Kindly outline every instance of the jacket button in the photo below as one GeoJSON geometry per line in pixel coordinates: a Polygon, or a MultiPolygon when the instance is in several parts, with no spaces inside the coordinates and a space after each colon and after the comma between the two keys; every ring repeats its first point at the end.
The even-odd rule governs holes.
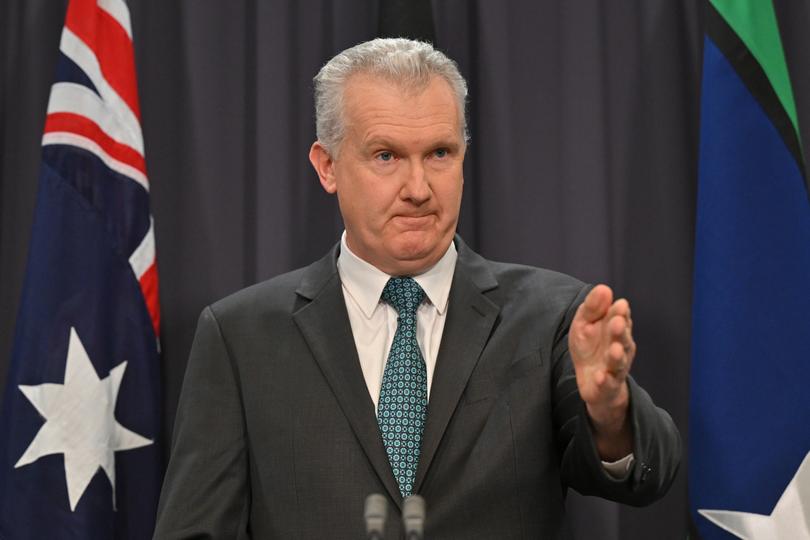
{"type": "Polygon", "coordinates": [[[646,463],[642,463],[641,465],[641,469],[640,482],[643,483],[645,482],[649,475],[652,471],[652,468],[648,465],[646,463]]]}

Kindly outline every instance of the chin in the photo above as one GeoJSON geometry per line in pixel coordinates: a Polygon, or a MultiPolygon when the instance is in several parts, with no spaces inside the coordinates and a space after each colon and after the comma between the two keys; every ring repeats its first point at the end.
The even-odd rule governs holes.
{"type": "Polygon", "coordinates": [[[446,246],[442,249],[443,244],[442,239],[432,236],[427,238],[423,237],[419,238],[417,234],[413,237],[407,238],[398,238],[389,243],[388,245],[392,259],[398,262],[398,266],[409,273],[417,273],[434,264],[444,253],[446,246]]]}
{"type": "Polygon", "coordinates": [[[394,239],[386,243],[396,258],[400,260],[417,260],[430,255],[436,249],[437,239],[431,235],[426,235],[422,233],[408,233],[399,235],[394,239]]]}

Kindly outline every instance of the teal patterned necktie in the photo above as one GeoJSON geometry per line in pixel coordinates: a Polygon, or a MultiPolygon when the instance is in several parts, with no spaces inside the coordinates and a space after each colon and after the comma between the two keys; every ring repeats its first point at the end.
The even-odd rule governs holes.
{"type": "Polygon", "coordinates": [[[382,299],[396,309],[398,316],[397,328],[384,371],[378,405],[378,421],[389,461],[403,497],[411,496],[420,453],[422,436],[425,423],[427,404],[427,380],[426,367],[416,339],[416,312],[424,297],[424,291],[411,277],[394,277],[389,280],[382,293],[382,299]]]}

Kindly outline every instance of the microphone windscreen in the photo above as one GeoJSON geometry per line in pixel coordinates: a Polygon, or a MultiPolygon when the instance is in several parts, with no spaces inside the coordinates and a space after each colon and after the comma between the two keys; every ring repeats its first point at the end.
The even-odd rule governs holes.
{"type": "Polygon", "coordinates": [[[370,494],[365,498],[364,516],[366,525],[367,537],[372,538],[376,536],[383,538],[387,513],[387,500],[383,495],[377,494],[370,494]]]}
{"type": "Polygon", "coordinates": [[[403,505],[403,523],[405,530],[405,535],[407,539],[415,538],[422,539],[424,532],[424,525],[426,512],[424,499],[418,495],[411,495],[404,500],[403,505]]]}

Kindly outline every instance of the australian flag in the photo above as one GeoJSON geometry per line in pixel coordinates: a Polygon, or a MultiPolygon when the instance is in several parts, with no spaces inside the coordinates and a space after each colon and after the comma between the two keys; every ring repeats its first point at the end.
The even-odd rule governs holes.
{"type": "Polygon", "coordinates": [[[33,539],[147,539],[152,535],[161,479],[158,340],[159,316],[155,246],[141,130],[129,10],[123,0],[70,0],[61,39],[56,81],[51,90],[42,144],[42,162],[26,276],[18,315],[7,387],[4,394],[0,432],[0,537],[4,540],[33,539]]]}
{"type": "Polygon", "coordinates": [[[713,0],[707,2],[702,91],[701,131],[695,262],[692,382],[690,421],[690,507],[698,538],[705,540],[741,538],[755,540],[810,540],[810,258],[810,202],[797,113],[776,16],[771,0],[713,0]]]}

